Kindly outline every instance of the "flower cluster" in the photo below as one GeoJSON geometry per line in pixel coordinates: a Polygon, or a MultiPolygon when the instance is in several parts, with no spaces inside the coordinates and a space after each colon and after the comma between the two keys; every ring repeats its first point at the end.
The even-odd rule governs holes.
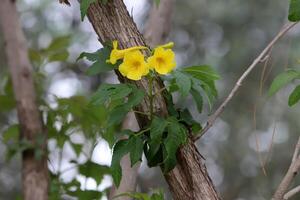
{"type": "Polygon", "coordinates": [[[170,49],[175,45],[171,42],[167,44],[156,47],[152,56],[148,57],[146,61],[144,56],[140,50],[147,49],[147,47],[141,46],[137,46],[121,50],[118,49],[118,45],[117,41],[113,41],[113,48],[111,52],[110,57],[107,61],[112,64],[116,64],[117,60],[123,59],[123,62],[119,66],[119,70],[121,74],[129,79],[134,80],[140,80],[144,76],[148,74],[150,70],[154,70],[158,73],[164,75],[169,73],[173,70],[176,65],[174,52],[170,49]]]}

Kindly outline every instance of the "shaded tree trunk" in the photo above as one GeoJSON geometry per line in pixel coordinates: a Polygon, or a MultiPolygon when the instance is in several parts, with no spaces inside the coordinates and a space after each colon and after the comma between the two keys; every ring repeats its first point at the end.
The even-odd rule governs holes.
{"type": "MultiPolygon", "coordinates": [[[[166,180],[168,183],[173,196],[175,200],[181,200],[185,199],[194,200],[210,200],[219,199],[218,195],[208,174],[202,159],[193,142],[189,140],[188,144],[178,150],[178,164],[172,171],[165,175],[166,180]]],[[[146,45],[143,37],[137,28],[131,17],[130,17],[122,0],[111,0],[105,5],[98,3],[91,5],[88,11],[88,17],[100,39],[101,43],[114,40],[118,40],[121,48],[124,48],[139,45],[146,45]]],[[[168,116],[166,102],[162,94],[158,93],[154,100],[154,107],[156,115],[164,116],[168,116]]],[[[116,71],[117,74],[121,82],[130,82],[137,85],[141,89],[148,91],[148,84],[146,79],[142,79],[141,81],[131,81],[126,79],[116,71]]],[[[139,107],[138,110],[142,112],[148,112],[149,108],[149,99],[145,98],[139,107]]],[[[146,116],[136,115],[140,127],[146,126],[149,122],[146,116]]],[[[164,87],[162,82],[158,77],[153,84],[154,93],[164,87]]]]}
{"type": "Polygon", "coordinates": [[[48,200],[48,171],[46,153],[46,135],[43,129],[43,125],[36,101],[36,97],[33,80],[32,67],[29,61],[27,53],[26,40],[19,21],[19,18],[14,0],[2,0],[0,6],[0,23],[4,37],[6,54],[12,80],[15,98],[17,103],[17,107],[18,117],[20,125],[21,139],[26,140],[31,143],[37,148],[42,148],[44,151],[43,157],[38,160],[35,158],[34,149],[28,149],[22,152],[22,184],[23,200],[48,200]],[[44,138],[44,143],[38,147],[38,143],[36,143],[37,138],[44,138]]]}

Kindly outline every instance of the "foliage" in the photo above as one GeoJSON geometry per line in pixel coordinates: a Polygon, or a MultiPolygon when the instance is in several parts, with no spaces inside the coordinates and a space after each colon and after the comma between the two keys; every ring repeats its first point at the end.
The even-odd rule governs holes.
{"type": "Polygon", "coordinates": [[[295,22],[300,21],[300,0],[290,0],[289,13],[288,17],[289,21],[295,22]]]}
{"type": "MultiPolygon", "coordinates": [[[[293,80],[300,79],[300,72],[296,70],[290,69],[276,76],[272,83],[268,92],[269,96],[271,96],[278,92],[279,90],[285,86],[293,81],[293,80]]],[[[298,85],[298,87],[297,85],[291,94],[290,94],[288,102],[288,105],[291,106],[295,105],[300,99],[300,85],[298,85]]]]}
{"type": "Polygon", "coordinates": [[[133,193],[124,193],[116,196],[112,199],[117,199],[121,197],[126,196],[133,198],[135,200],[164,200],[164,196],[162,192],[162,191],[158,190],[160,191],[155,192],[154,191],[152,195],[149,195],[145,193],[131,192],[133,193]]]}

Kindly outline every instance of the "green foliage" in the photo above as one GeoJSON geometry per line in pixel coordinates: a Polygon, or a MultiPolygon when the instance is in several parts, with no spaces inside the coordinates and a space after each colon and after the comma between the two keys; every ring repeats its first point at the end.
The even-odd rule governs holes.
{"type": "Polygon", "coordinates": [[[0,92],[0,112],[6,112],[10,111],[15,108],[16,104],[14,97],[12,86],[12,83],[10,78],[9,78],[5,81],[4,86],[4,92],[2,95],[0,92]]]}
{"type": "Polygon", "coordinates": [[[3,142],[6,143],[12,142],[17,143],[18,140],[20,135],[19,132],[19,125],[17,124],[13,124],[4,131],[2,136],[3,138],[3,142]]]}
{"type": "Polygon", "coordinates": [[[172,77],[169,81],[169,86],[170,84],[169,90],[171,93],[174,92],[179,91],[183,97],[187,96],[189,92],[196,103],[199,114],[202,112],[203,104],[203,99],[202,94],[204,94],[207,98],[208,103],[211,109],[214,100],[217,96],[217,91],[215,85],[215,81],[220,78],[218,74],[209,66],[205,65],[200,66],[196,66],[186,67],[181,70],[176,70],[172,73],[172,77]]]}
{"type": "Polygon", "coordinates": [[[289,97],[288,104],[290,106],[292,106],[299,102],[300,98],[300,85],[298,85],[292,92],[289,97]]]}
{"type": "Polygon", "coordinates": [[[122,139],[124,140],[120,140],[114,145],[113,150],[113,154],[111,164],[111,172],[113,179],[114,182],[117,187],[121,184],[120,183],[122,176],[122,169],[120,165],[120,162],[123,156],[127,154],[129,152],[128,143],[128,139],[122,139]]]}
{"type": "Polygon", "coordinates": [[[138,89],[135,85],[127,84],[102,84],[98,90],[94,94],[91,99],[90,104],[94,106],[103,105],[109,110],[109,114],[107,120],[107,125],[109,126],[116,125],[120,124],[126,115],[133,107],[138,105],[142,101],[144,97],[144,92],[138,89]]]}
{"type": "Polygon", "coordinates": [[[183,97],[187,96],[191,88],[191,80],[189,76],[184,73],[183,73],[179,71],[174,71],[174,75],[176,82],[177,85],[181,94],[183,97]]]}
{"type": "Polygon", "coordinates": [[[160,2],[160,0],[154,0],[155,3],[157,7],[159,6],[160,2]]]}
{"type": "Polygon", "coordinates": [[[134,166],[137,162],[142,160],[143,149],[144,145],[143,140],[141,136],[142,135],[133,135],[129,138],[128,143],[128,145],[130,154],[131,166],[134,166]]]}
{"type": "Polygon", "coordinates": [[[86,70],[87,75],[97,75],[97,74],[113,70],[113,69],[117,68],[117,64],[115,65],[113,65],[105,61],[109,58],[111,49],[107,46],[104,46],[104,47],[97,51],[93,53],[89,53],[85,52],[81,53],[79,57],[78,56],[77,61],[83,58],[85,58],[94,63],[88,68],[87,72],[86,70]]]}
{"type": "Polygon", "coordinates": [[[124,196],[127,196],[134,199],[135,200],[164,200],[164,196],[161,190],[158,190],[160,191],[155,192],[151,195],[149,195],[145,193],[131,192],[133,193],[123,193],[114,197],[113,198],[113,199],[117,199],[124,196]]]}
{"type": "Polygon", "coordinates": [[[65,35],[53,39],[52,41],[46,48],[38,50],[33,49],[29,49],[28,52],[29,58],[33,64],[39,68],[40,67],[41,67],[47,63],[59,61],[57,62],[63,62],[67,60],[69,56],[69,53],[67,49],[70,44],[71,40],[72,39],[70,35],[65,35]]]}
{"type": "Polygon", "coordinates": [[[300,21],[300,0],[290,0],[289,12],[288,17],[289,21],[295,22],[300,21]]]}
{"type": "Polygon", "coordinates": [[[176,154],[179,147],[185,143],[187,139],[187,133],[185,128],[182,124],[178,123],[177,119],[176,119],[172,117],[168,118],[168,125],[167,130],[168,128],[168,133],[167,137],[164,140],[164,147],[166,151],[164,157],[164,161],[162,167],[165,174],[174,168],[177,162],[176,154]]]}
{"type": "Polygon", "coordinates": [[[78,169],[80,174],[83,175],[88,178],[88,177],[93,178],[96,182],[98,186],[100,184],[102,180],[104,175],[110,173],[109,167],[98,164],[91,161],[89,161],[83,164],[79,165],[78,169]]]}
{"type": "Polygon", "coordinates": [[[184,109],[183,111],[179,112],[180,117],[179,115],[180,122],[181,122],[191,129],[193,133],[198,133],[202,128],[200,124],[194,120],[191,114],[188,109],[184,109]]]}
{"type": "Polygon", "coordinates": [[[273,81],[268,92],[268,95],[271,96],[275,94],[277,92],[283,87],[287,85],[289,83],[295,79],[299,77],[299,75],[300,75],[298,71],[290,69],[278,75],[273,81]]]}

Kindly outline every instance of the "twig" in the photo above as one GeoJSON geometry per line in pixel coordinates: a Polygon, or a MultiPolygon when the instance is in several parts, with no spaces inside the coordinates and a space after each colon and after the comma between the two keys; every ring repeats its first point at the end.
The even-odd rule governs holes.
{"type": "Polygon", "coordinates": [[[292,161],[288,170],[281,182],[277,188],[273,196],[272,200],[282,200],[290,185],[292,181],[297,174],[300,168],[300,159],[299,155],[300,147],[300,138],[299,136],[298,140],[293,156],[292,161]]]}
{"type": "Polygon", "coordinates": [[[283,199],[286,200],[287,200],[296,194],[300,192],[300,185],[292,189],[284,195],[283,199]]]}
{"type": "Polygon", "coordinates": [[[287,25],[282,28],[281,30],[267,46],[259,55],[247,69],[238,80],[233,88],[227,97],[224,101],[215,112],[214,114],[210,116],[206,124],[206,125],[202,131],[194,137],[194,141],[198,140],[199,138],[205,134],[214,123],[219,116],[230,101],[237,92],[243,82],[247,77],[250,73],[257,65],[259,63],[263,60],[275,43],[293,27],[298,23],[296,22],[287,25]]]}

